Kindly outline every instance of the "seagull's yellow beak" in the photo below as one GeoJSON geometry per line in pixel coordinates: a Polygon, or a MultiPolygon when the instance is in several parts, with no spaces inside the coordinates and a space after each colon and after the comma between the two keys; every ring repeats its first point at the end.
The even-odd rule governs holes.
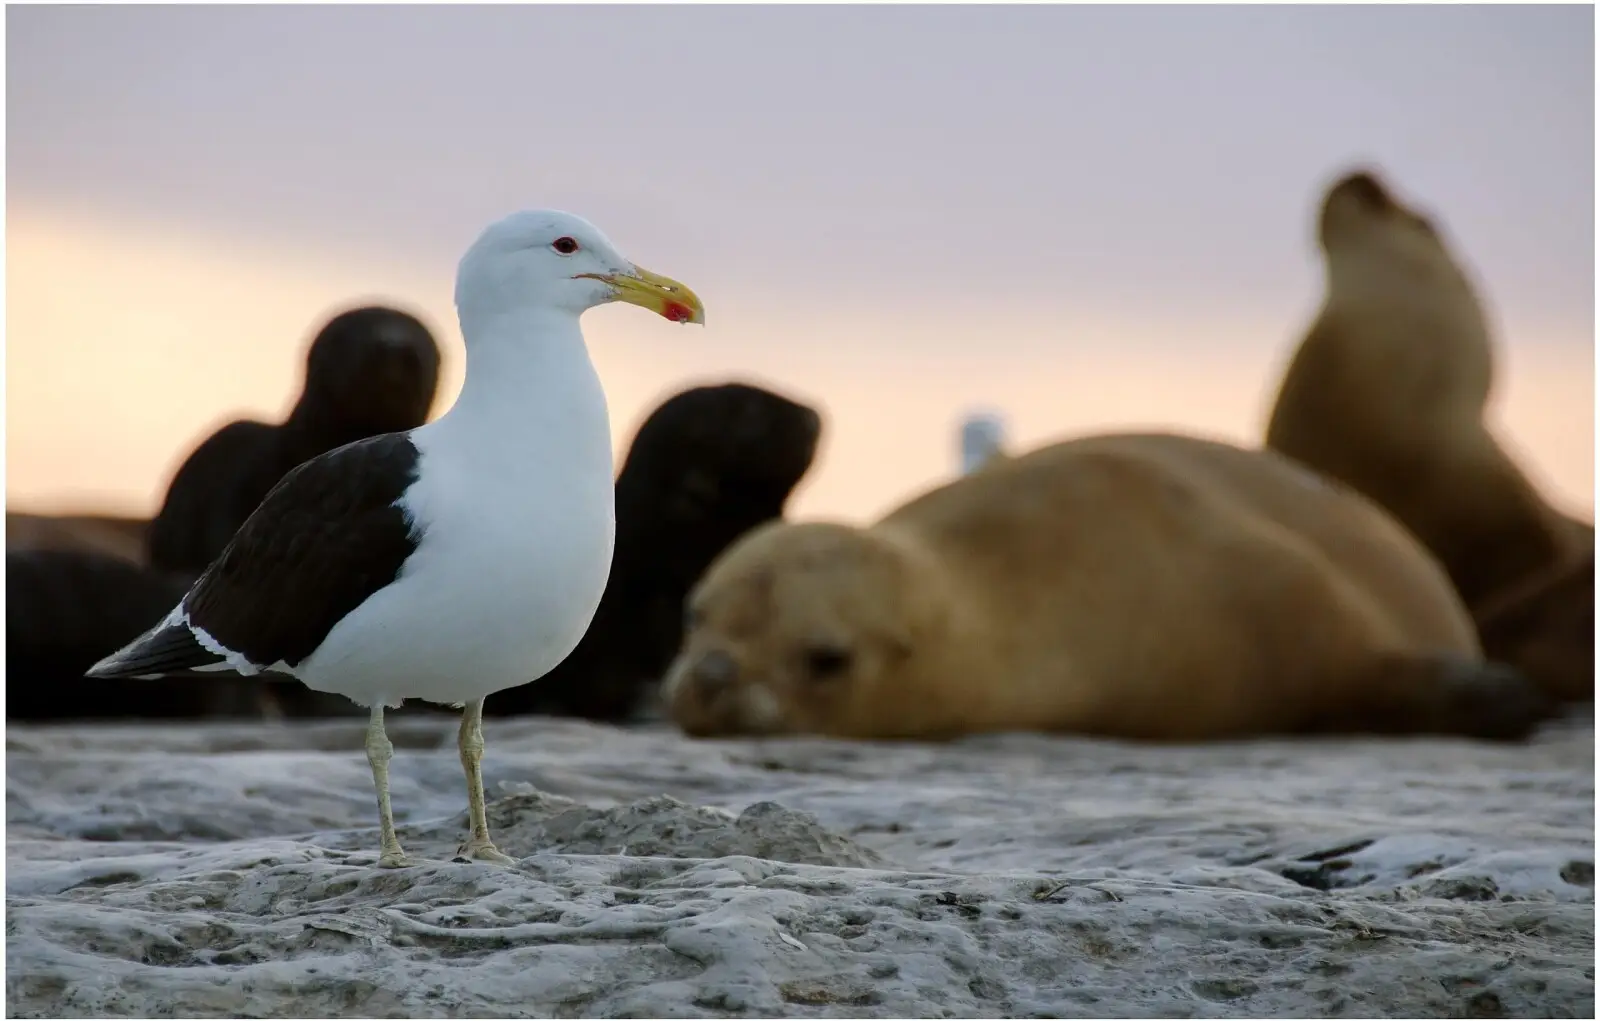
{"type": "Polygon", "coordinates": [[[604,281],[616,289],[615,299],[646,308],[674,322],[704,324],[704,310],[700,299],[686,285],[634,265],[630,271],[607,274],[581,274],[604,281]]]}

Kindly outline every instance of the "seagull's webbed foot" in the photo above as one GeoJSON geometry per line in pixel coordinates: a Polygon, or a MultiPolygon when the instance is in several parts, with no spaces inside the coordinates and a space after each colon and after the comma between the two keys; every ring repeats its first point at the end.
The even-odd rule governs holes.
{"type": "Polygon", "coordinates": [[[454,861],[460,864],[475,861],[514,867],[516,860],[500,851],[492,842],[470,840],[458,847],[454,861]]]}
{"type": "Polygon", "coordinates": [[[388,869],[409,868],[417,863],[399,848],[395,848],[381,852],[377,864],[378,868],[388,869]]]}

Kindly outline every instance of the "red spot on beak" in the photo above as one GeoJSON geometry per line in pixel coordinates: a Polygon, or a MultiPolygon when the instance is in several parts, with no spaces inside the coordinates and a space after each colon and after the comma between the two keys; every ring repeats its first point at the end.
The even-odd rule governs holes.
{"type": "Polygon", "coordinates": [[[689,322],[693,316],[692,310],[687,306],[681,303],[673,301],[667,301],[664,306],[663,315],[672,322],[689,322]]]}

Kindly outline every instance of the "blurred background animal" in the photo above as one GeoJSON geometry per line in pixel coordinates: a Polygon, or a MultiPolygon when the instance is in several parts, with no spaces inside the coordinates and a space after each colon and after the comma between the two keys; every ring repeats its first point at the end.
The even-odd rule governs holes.
{"type": "Polygon", "coordinates": [[[7,510],[6,518],[6,550],[56,549],[74,549],[93,550],[134,562],[143,562],[148,520],[141,518],[111,515],[49,515],[7,510]]]}
{"type": "Polygon", "coordinates": [[[111,680],[86,678],[83,672],[101,656],[136,637],[165,615],[188,588],[189,577],[151,570],[128,560],[88,548],[8,550],[6,558],[6,714],[8,719],[51,720],[225,718],[259,718],[272,712],[270,692],[254,680],[231,677],[163,680],[111,680]]]}
{"type": "Polygon", "coordinates": [[[1005,418],[999,413],[991,411],[974,411],[963,418],[958,437],[959,472],[968,475],[993,458],[1005,456],[1006,430],[1005,418]]]}
{"type": "Polygon", "coordinates": [[[365,436],[411,428],[425,422],[437,390],[440,356],[434,337],[416,317],[394,308],[367,305],[337,314],[321,328],[307,352],[304,389],[288,419],[279,426],[243,419],[220,428],[191,453],[174,476],[160,513],[150,522],[116,516],[7,514],[8,676],[19,682],[8,686],[7,713],[18,718],[217,717],[284,713],[293,716],[345,715],[352,711],[348,700],[271,679],[89,680],[81,671],[161,619],[282,476],[310,457],[365,436]]]}
{"type": "Polygon", "coordinates": [[[985,731],[1038,730],[1169,741],[1236,738],[1265,733],[1376,732],[1520,739],[1551,712],[1551,701],[1514,669],[1485,662],[1469,617],[1439,564],[1400,524],[1364,497],[1275,453],[1171,434],[1111,434],[1074,439],[995,463],[913,499],[866,529],[826,522],[774,523],[752,531],[719,556],[690,595],[688,635],[663,689],[673,719],[690,735],[811,734],[855,739],[944,738],[985,731]]]}
{"type": "Polygon", "coordinates": [[[369,305],[340,313],[323,326],[308,349],[303,390],[288,418],[278,426],[250,419],[231,421],[206,438],[178,468],[148,532],[148,561],[158,569],[198,574],[216,557],[243,522],[285,473],[312,457],[355,440],[417,427],[426,421],[437,391],[440,353],[432,334],[415,316],[394,308],[369,305]]]}
{"type": "Polygon", "coordinates": [[[1595,692],[1594,553],[1592,546],[1586,553],[1531,576],[1488,599],[1474,613],[1486,654],[1500,660],[1517,664],[1553,694],[1570,701],[1592,701],[1595,692]]]}
{"type": "Polygon", "coordinates": [[[655,687],[681,644],[684,595],[714,557],[749,529],[782,516],[786,500],[811,466],[820,436],[821,418],[817,410],[759,386],[732,382],[685,389],[657,407],[637,430],[616,480],[616,545],[609,579],[600,605],[582,641],[567,659],[537,682],[490,695],[485,708],[489,716],[536,713],[621,722],[651,710],[655,687]]]}
{"type": "MultiPolygon", "coordinates": [[[[1546,500],[1491,431],[1484,418],[1494,380],[1495,348],[1475,284],[1434,220],[1400,201],[1374,171],[1347,172],[1326,191],[1318,219],[1318,237],[1324,258],[1326,291],[1322,306],[1286,370],[1266,432],[1266,445],[1354,488],[1388,509],[1440,559],[1470,610],[1478,609],[1527,580],[1577,561],[1593,549],[1593,526],[1566,516],[1546,500]]],[[[1594,635],[1572,627],[1593,616],[1592,597],[1577,586],[1564,591],[1591,604],[1569,623],[1551,631],[1575,639],[1572,658],[1592,657],[1594,635]]],[[[1536,679],[1548,677],[1543,661],[1525,664],[1536,679]]],[[[1571,690],[1558,676],[1548,678],[1551,691],[1571,690]]]]}

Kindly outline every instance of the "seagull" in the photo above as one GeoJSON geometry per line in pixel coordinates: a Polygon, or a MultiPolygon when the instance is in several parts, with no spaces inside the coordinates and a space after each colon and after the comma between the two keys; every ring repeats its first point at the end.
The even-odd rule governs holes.
{"type": "Polygon", "coordinates": [[[571,213],[518,211],[488,226],[460,259],[454,298],[466,352],[466,377],[456,403],[433,424],[358,440],[314,457],[285,474],[162,622],[88,670],[88,676],[142,678],[219,672],[288,674],[314,690],[342,695],[371,710],[365,744],[378,799],[381,868],[410,866],[394,829],[387,770],[394,750],[384,730],[384,710],[411,698],[463,708],[457,746],[467,785],[470,833],[456,860],[515,864],[491,842],[481,773],[483,705],[488,694],[534,680],[557,666],[581,641],[607,583],[615,533],[611,435],[606,398],[579,325],[581,314],[613,300],[636,304],[675,322],[704,324],[703,305],[687,286],[634,265],[594,226],[571,213]]]}
{"type": "Polygon", "coordinates": [[[1004,417],[1000,413],[991,411],[975,411],[967,415],[962,421],[959,433],[959,466],[961,475],[970,474],[995,457],[1004,455],[1006,424],[1004,417]]]}

